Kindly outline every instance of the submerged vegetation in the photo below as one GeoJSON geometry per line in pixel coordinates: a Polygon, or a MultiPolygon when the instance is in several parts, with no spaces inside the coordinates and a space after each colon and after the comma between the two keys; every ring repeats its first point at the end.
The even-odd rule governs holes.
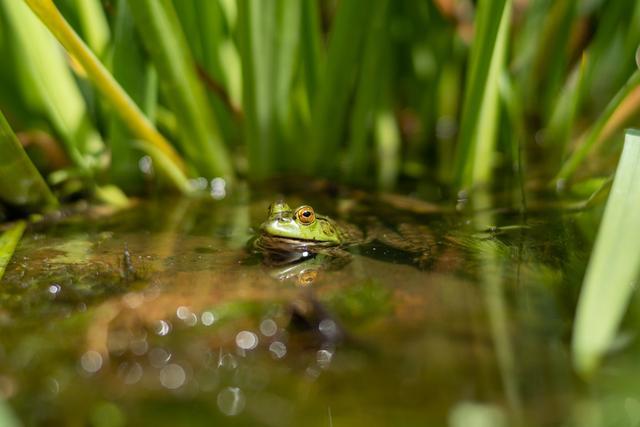
{"type": "MultiPolygon", "coordinates": [[[[81,199],[117,207],[129,206],[131,197],[151,198],[168,193],[185,194],[188,201],[171,211],[175,218],[189,217],[178,208],[228,195],[243,206],[227,215],[233,222],[207,231],[233,236],[218,243],[235,262],[252,220],[245,183],[297,182],[332,183],[383,193],[394,214],[461,213],[451,227],[467,228],[451,241],[453,256],[441,252],[442,264],[456,271],[455,256],[474,258],[473,277],[483,296],[506,398],[516,420],[523,407],[514,381],[517,362],[509,324],[509,273],[533,282],[544,276],[556,287],[579,283],[587,270],[582,290],[556,290],[579,298],[572,335],[573,367],[585,377],[595,375],[604,355],[620,344],[619,327],[625,321],[635,325],[638,310],[633,291],[640,269],[638,204],[640,136],[626,127],[640,127],[640,2],[592,0],[89,0],[0,0],[0,156],[0,280],[6,268],[17,284],[21,267],[8,264],[24,233],[32,246],[38,246],[29,227],[60,207],[81,199]],[[528,234],[532,212],[543,206],[573,215],[563,227],[581,229],[579,238],[565,230],[557,239],[583,239],[587,245],[562,241],[561,268],[531,249],[545,245],[528,234]],[[589,265],[571,251],[586,250],[595,244],[589,265]],[[501,216],[489,208],[506,208],[517,214],[501,216]],[[521,240],[500,237],[500,233],[519,233],[521,240]],[[432,201],[452,209],[433,209],[432,201]],[[603,218],[597,237],[595,225],[603,218]]],[[[369,276],[364,285],[332,295],[328,300],[349,319],[391,312],[390,298],[403,299],[369,276]]],[[[0,422],[14,423],[0,386],[0,422]]],[[[461,421],[492,408],[465,406],[461,421]]],[[[138,273],[125,277],[108,265],[109,275],[125,282],[138,273]]],[[[339,205],[335,211],[353,210],[358,201],[339,205]]],[[[92,244],[81,239],[79,253],[92,244]]],[[[131,256],[126,248],[124,258],[131,268],[131,256]]],[[[518,307],[532,304],[515,297],[518,307]]],[[[69,249],[61,243],[51,253],[69,249]]],[[[287,270],[271,276],[298,274],[287,270]]],[[[0,324],[6,314],[0,306],[0,324]]]]}

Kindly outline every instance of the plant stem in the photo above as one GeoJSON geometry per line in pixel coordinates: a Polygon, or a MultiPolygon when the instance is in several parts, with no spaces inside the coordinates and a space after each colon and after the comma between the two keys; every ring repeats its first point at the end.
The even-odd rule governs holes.
{"type": "Polygon", "coordinates": [[[24,0],[64,47],[84,68],[87,74],[101,92],[110,102],[114,110],[122,119],[137,137],[146,141],[164,154],[165,158],[169,159],[172,167],[181,172],[166,173],[175,187],[186,193],[190,191],[190,187],[183,172],[185,168],[180,156],[144,115],[133,101],[119,85],[108,71],[69,25],[51,0],[24,0]]]}

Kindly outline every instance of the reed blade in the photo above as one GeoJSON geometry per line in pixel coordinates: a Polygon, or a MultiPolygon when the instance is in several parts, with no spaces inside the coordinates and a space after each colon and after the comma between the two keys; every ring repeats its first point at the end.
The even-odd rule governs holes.
{"type": "Polygon", "coordinates": [[[584,375],[591,374],[612,343],[624,314],[637,281],[640,270],[640,241],[637,237],[640,233],[640,130],[629,130],[626,134],[623,150],[586,272],[579,298],[573,331],[572,349],[574,365],[578,372],[584,375]]]}
{"type": "Polygon", "coordinates": [[[498,84],[504,65],[512,4],[511,0],[481,0],[478,4],[476,27],[476,32],[470,55],[470,68],[467,79],[456,158],[455,179],[459,187],[466,188],[489,181],[494,161],[494,152],[496,144],[499,115],[499,88],[498,84]]]}
{"type": "Polygon", "coordinates": [[[57,206],[57,199],[52,193],[42,177],[25,152],[1,111],[0,113],[0,201],[7,203],[14,206],[23,207],[29,210],[43,210],[49,207],[57,206]]]}
{"type": "Polygon", "coordinates": [[[26,225],[26,221],[18,221],[12,225],[0,235],[0,282],[7,266],[12,257],[25,229],[26,225]]]}

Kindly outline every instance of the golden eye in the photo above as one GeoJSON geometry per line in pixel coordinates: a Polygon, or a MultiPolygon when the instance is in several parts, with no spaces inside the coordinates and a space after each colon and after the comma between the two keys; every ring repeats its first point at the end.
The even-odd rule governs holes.
{"type": "Polygon", "coordinates": [[[301,206],[296,212],[296,216],[299,222],[306,225],[311,224],[315,221],[315,214],[313,208],[309,206],[301,206]]]}

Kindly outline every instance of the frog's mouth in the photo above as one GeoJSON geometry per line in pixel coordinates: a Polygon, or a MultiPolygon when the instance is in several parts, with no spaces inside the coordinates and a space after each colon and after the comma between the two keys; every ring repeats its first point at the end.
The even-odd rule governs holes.
{"type": "Polygon", "coordinates": [[[263,237],[274,239],[278,239],[284,241],[295,243],[310,243],[317,244],[336,245],[337,243],[327,240],[322,240],[308,239],[283,236],[262,232],[263,237]]]}

